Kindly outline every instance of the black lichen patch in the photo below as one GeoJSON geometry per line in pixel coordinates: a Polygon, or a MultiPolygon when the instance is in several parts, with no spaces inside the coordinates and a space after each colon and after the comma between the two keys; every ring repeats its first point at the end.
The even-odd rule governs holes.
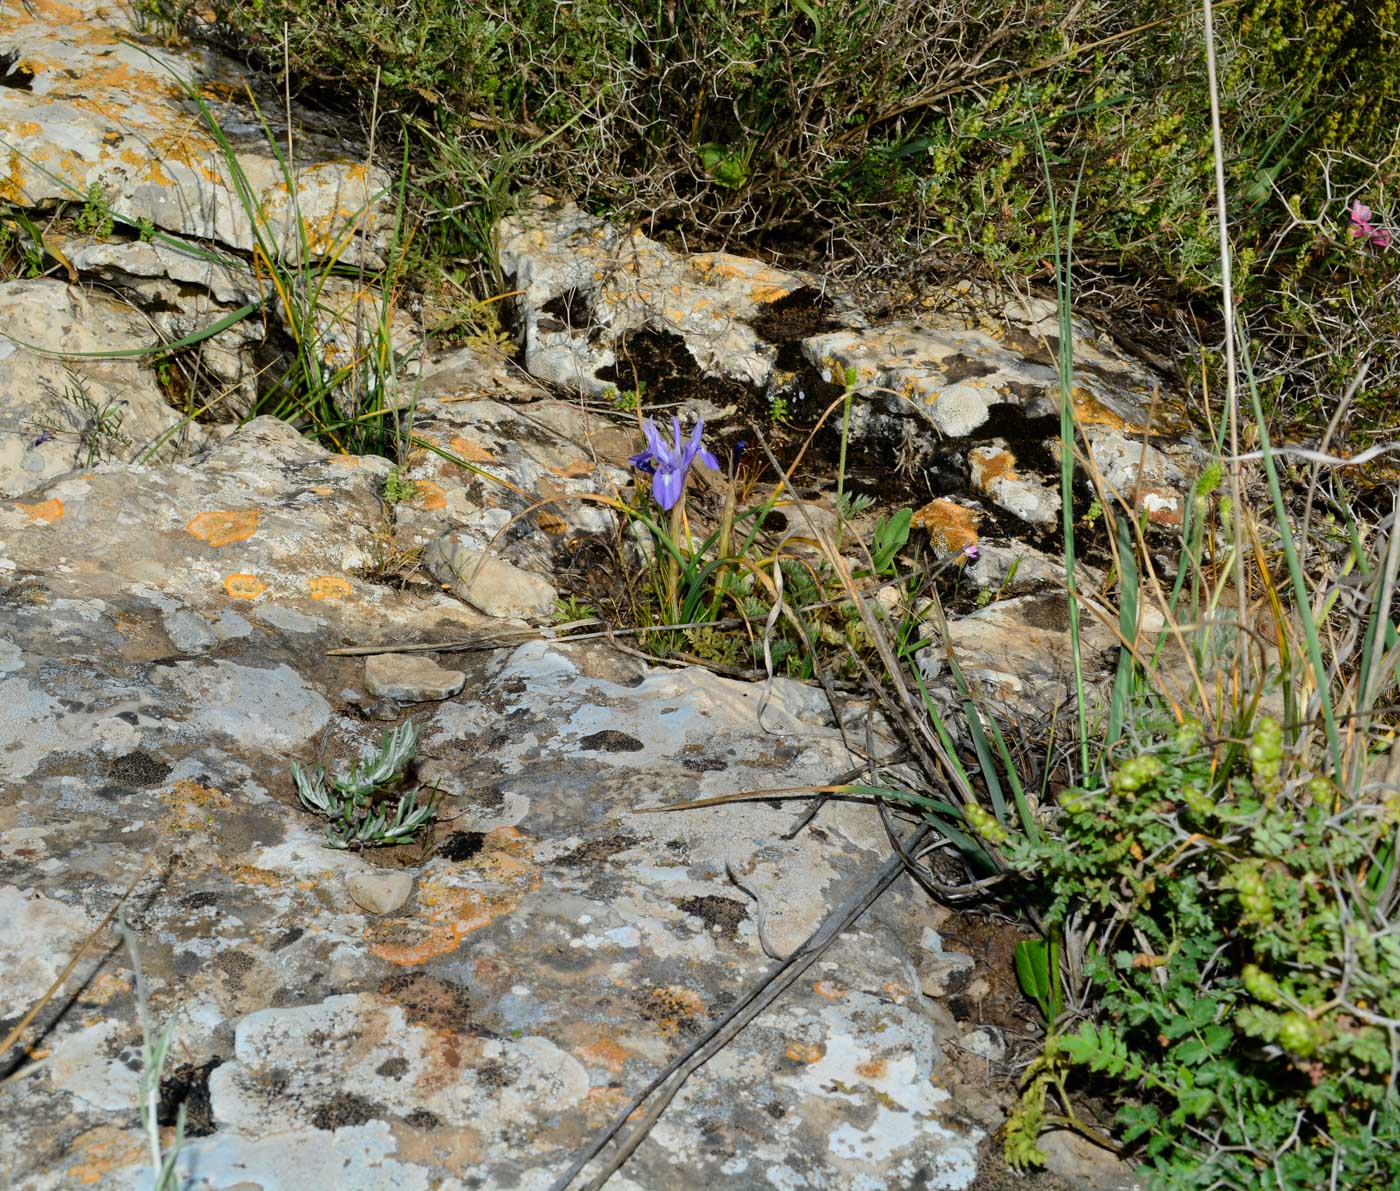
{"type": "Polygon", "coordinates": [[[220,953],[214,960],[214,966],[224,974],[229,985],[235,989],[241,988],[245,978],[255,965],[255,960],[245,953],[234,950],[220,953]]]}
{"type": "Polygon", "coordinates": [[[448,836],[437,848],[436,855],[447,860],[457,862],[464,861],[473,857],[483,850],[485,838],[485,833],[477,831],[457,831],[448,836]]]}
{"type": "Polygon", "coordinates": [[[681,760],[682,767],[689,771],[696,772],[706,772],[727,770],[728,766],[726,762],[715,758],[691,757],[681,760]]]}
{"type": "Polygon", "coordinates": [[[297,942],[305,933],[305,929],[301,927],[293,927],[284,932],[270,947],[273,952],[279,951],[297,942]]]}
{"type": "Polygon", "coordinates": [[[387,1078],[400,1079],[409,1069],[409,1062],[402,1057],[397,1056],[386,1060],[376,1069],[376,1074],[387,1078]]]}
{"type": "Polygon", "coordinates": [[[114,782],[129,787],[149,787],[162,783],[172,770],[168,763],[158,760],[146,751],[138,749],[112,760],[107,767],[107,776],[114,782]]]}
{"type": "Polygon", "coordinates": [[[635,737],[614,729],[608,729],[591,734],[581,739],[579,743],[580,748],[586,751],[597,751],[614,753],[643,751],[646,745],[635,737]]]}
{"type": "Polygon", "coordinates": [[[218,894],[212,891],[205,890],[193,892],[179,899],[179,904],[183,909],[195,910],[213,907],[217,904],[219,899],[218,894]]]}
{"type": "Polygon", "coordinates": [[[516,1076],[502,1062],[490,1060],[480,1064],[475,1071],[477,1081],[481,1087],[498,1089],[508,1087],[516,1082],[516,1076]]]}
{"type": "Polygon", "coordinates": [[[396,1003],[403,1009],[407,1022],[456,1033],[466,1032],[471,1027],[471,998],[465,988],[442,979],[417,972],[401,972],[387,977],[379,986],[378,992],[396,1003]]]}
{"type": "Polygon", "coordinates": [[[688,914],[699,918],[717,933],[730,940],[736,939],[738,927],[748,916],[748,909],[746,905],[733,899],[711,895],[686,898],[677,903],[678,908],[688,914]]]}
{"type": "Polygon", "coordinates": [[[220,1059],[212,1059],[202,1065],[180,1064],[160,1081],[157,1117],[159,1124],[170,1127],[176,1124],[181,1106],[184,1110],[184,1134],[186,1138],[208,1136],[214,1132],[216,1128],[209,1085],[210,1074],[222,1063],[220,1059]]]}
{"type": "Polygon", "coordinates": [[[591,840],[573,851],[560,857],[555,861],[556,865],[573,867],[586,865],[606,860],[616,854],[627,850],[636,845],[639,837],[626,833],[620,833],[591,840]]]}
{"type": "Polygon", "coordinates": [[[364,1124],[381,1116],[384,1110],[383,1106],[355,1093],[341,1091],[315,1110],[309,1121],[315,1129],[330,1131],[344,1127],[364,1124]]]}
{"type": "Polygon", "coordinates": [[[404,1119],[405,1123],[414,1128],[425,1130],[437,1128],[442,1124],[441,1119],[434,1113],[426,1109],[421,1108],[411,1111],[404,1119]]]}

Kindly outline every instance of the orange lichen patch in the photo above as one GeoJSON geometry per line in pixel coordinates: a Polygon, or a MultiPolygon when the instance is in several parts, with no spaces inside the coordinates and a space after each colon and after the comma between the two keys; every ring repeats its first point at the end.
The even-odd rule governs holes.
{"type": "Polygon", "coordinates": [[[411,503],[416,507],[426,511],[438,510],[446,508],[447,498],[445,490],[439,485],[432,481],[419,479],[416,483],[416,492],[411,503]]]}
{"type": "Polygon", "coordinates": [[[186,778],[175,782],[170,790],[161,795],[161,800],[171,809],[164,827],[187,831],[212,825],[215,811],[227,809],[231,804],[230,796],[218,789],[204,786],[186,778]]]}
{"type": "Polygon", "coordinates": [[[42,131],[42,126],[36,122],[30,121],[21,121],[12,126],[14,133],[20,137],[30,137],[39,135],[42,131]]]}
{"type": "Polygon", "coordinates": [[[750,297],[756,302],[769,303],[790,295],[797,286],[797,281],[791,275],[749,259],[722,252],[692,255],[690,262],[701,274],[710,278],[739,280],[747,284],[750,297]]]}
{"type": "Polygon", "coordinates": [[[785,1056],[792,1061],[805,1064],[812,1064],[818,1062],[823,1058],[825,1053],[824,1048],[818,1045],[797,1041],[791,1041],[785,1049],[785,1056]]]}
{"type": "Polygon", "coordinates": [[[536,517],[539,527],[549,533],[558,535],[565,533],[568,527],[566,522],[557,515],[544,508],[537,512],[536,517]]]}
{"type": "Polygon", "coordinates": [[[198,125],[192,122],[178,132],[168,132],[154,137],[150,143],[151,155],[167,160],[172,160],[193,168],[210,159],[218,152],[218,145],[200,131],[198,125]]]}
{"type": "Polygon", "coordinates": [[[227,576],[224,580],[224,586],[226,593],[230,598],[250,601],[258,599],[266,590],[266,584],[254,575],[245,573],[235,573],[227,576]]]}
{"type": "Polygon", "coordinates": [[[989,491],[994,481],[1001,478],[1016,479],[1016,459],[1012,451],[999,447],[980,447],[972,450],[968,456],[971,472],[971,480],[974,488],[984,493],[989,491]]]}
{"type": "Polygon", "coordinates": [[[239,884],[264,887],[278,886],[282,883],[281,879],[276,873],[249,865],[239,865],[229,869],[229,874],[233,881],[239,884]]]}
{"type": "Polygon", "coordinates": [[[585,477],[590,475],[594,469],[591,462],[585,459],[578,459],[561,468],[552,467],[548,469],[558,476],[568,479],[585,477]]]}
{"type": "Polygon", "coordinates": [[[486,448],[467,438],[459,435],[453,437],[448,445],[450,451],[464,461],[472,463],[483,463],[496,462],[496,457],[486,448]]]}
{"type": "Polygon", "coordinates": [[[816,982],[813,986],[814,991],[826,1000],[837,1001],[844,999],[848,994],[848,989],[844,986],[831,981],[823,980],[816,982]]]}
{"type": "Polygon", "coordinates": [[[422,916],[416,920],[377,920],[367,925],[364,936],[373,954],[399,966],[418,965],[454,951],[465,937],[505,914],[513,912],[521,897],[539,887],[542,879],[527,838],[515,828],[498,828],[487,834],[482,851],[472,858],[473,876],[492,883],[493,889],[465,888],[451,882],[462,879],[458,874],[430,874],[420,882],[416,899],[422,916]]]}
{"type": "Polygon", "coordinates": [[[1081,386],[1074,386],[1072,390],[1073,410],[1075,421],[1083,426],[1104,425],[1116,430],[1134,432],[1140,431],[1142,427],[1131,424],[1109,407],[1103,403],[1089,390],[1081,386]]]}
{"type": "MultiPolygon", "coordinates": [[[[380,920],[370,923],[363,934],[370,951],[381,959],[399,966],[415,966],[452,953],[466,936],[488,925],[498,917],[514,910],[519,899],[515,896],[490,896],[475,890],[457,890],[438,894],[423,921],[380,920]]],[[[424,896],[420,890],[420,904],[424,896]]]]}
{"type": "Polygon", "coordinates": [[[17,204],[26,204],[26,185],[23,170],[23,161],[17,152],[11,151],[7,160],[7,172],[0,180],[0,200],[17,204]]]}
{"type": "Polygon", "coordinates": [[[934,546],[942,551],[959,551],[978,543],[978,514],[948,499],[940,498],[932,501],[915,512],[910,523],[927,531],[934,546]]]}
{"type": "Polygon", "coordinates": [[[205,541],[212,547],[219,547],[249,538],[256,533],[259,522],[259,514],[255,509],[202,512],[195,516],[185,527],[190,534],[205,541]]]}
{"type": "Polygon", "coordinates": [[[653,1024],[667,1040],[673,1040],[698,1028],[704,1019],[704,1001],[698,993],[682,986],[659,986],[646,990],[638,990],[634,997],[643,1018],[653,1024]]]}
{"type": "Polygon", "coordinates": [[[51,524],[64,516],[64,506],[59,498],[52,498],[46,501],[33,504],[27,504],[16,502],[15,507],[23,511],[31,521],[51,524]]]}
{"type": "Polygon", "coordinates": [[[312,577],[308,582],[308,586],[311,596],[314,600],[337,599],[348,598],[352,593],[353,589],[348,580],[341,576],[328,575],[312,577]]]}
{"type": "Polygon", "coordinates": [[[313,487],[309,490],[315,494],[321,496],[329,496],[333,494],[334,490],[330,485],[318,485],[313,487]]]}
{"type": "Polygon", "coordinates": [[[599,1086],[590,1088],[584,1096],[590,1108],[595,1108],[601,1112],[614,1112],[626,1096],[624,1088],[616,1087],[599,1086]]]}
{"type": "Polygon", "coordinates": [[[874,1080],[883,1079],[887,1073],[888,1067],[888,1061],[884,1059],[875,1059],[857,1065],[856,1072],[864,1078],[874,1080]]]}
{"type": "Polygon", "coordinates": [[[146,1155],[145,1138],[138,1132],[126,1132],[113,1126],[103,1125],[80,1135],[71,1143],[70,1154],[76,1160],[67,1170],[69,1181],[80,1186],[93,1186],[107,1181],[116,1172],[142,1161],[146,1155]]]}
{"type": "MultiPolygon", "coordinates": [[[[568,528],[566,523],[554,510],[557,505],[539,508],[535,514],[536,520],[540,527],[550,534],[563,534],[568,528]]],[[[558,501],[568,496],[549,481],[541,480],[538,495],[541,500],[558,501]]]]}
{"type": "Polygon", "coordinates": [[[898,981],[889,981],[883,987],[884,992],[897,1004],[901,1004],[912,995],[912,989],[898,981]]]}
{"type": "Polygon", "coordinates": [[[131,991],[132,986],[129,980],[112,972],[104,972],[99,975],[78,994],[79,1003],[105,1005],[131,991]]]}
{"type": "Polygon", "coordinates": [[[350,467],[359,467],[363,465],[363,457],[357,455],[345,453],[337,453],[328,457],[330,462],[350,467]]]}
{"type": "Polygon", "coordinates": [[[599,1066],[614,1074],[621,1073],[626,1062],[631,1056],[627,1050],[611,1038],[605,1038],[574,1051],[575,1056],[586,1066],[599,1066]]]}

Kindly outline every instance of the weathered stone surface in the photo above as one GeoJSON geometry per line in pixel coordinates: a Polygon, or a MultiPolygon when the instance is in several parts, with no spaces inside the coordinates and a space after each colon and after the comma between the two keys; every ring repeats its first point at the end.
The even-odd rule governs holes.
{"type": "MultiPolygon", "coordinates": [[[[999,600],[949,624],[949,637],[963,672],[978,684],[981,694],[1016,718],[1029,717],[1032,721],[1049,714],[1072,689],[1073,669],[1066,600],[1064,594],[1049,593],[999,600]]],[[[1109,656],[1117,637],[1090,616],[1081,619],[1081,647],[1085,674],[1091,685],[1106,677],[1109,656]]],[[[942,646],[932,646],[919,653],[918,662],[925,679],[936,685],[944,667],[942,646]]]]}
{"type": "Polygon", "coordinates": [[[648,327],[679,335],[700,369],[762,388],[776,362],[776,350],[747,324],[762,307],[812,284],[808,278],[721,253],[681,256],[635,230],[629,232],[567,204],[545,202],[501,225],[499,257],[502,269],[515,280],[510,288],[525,291],[518,300],[524,362],[534,376],[599,396],[620,387],[597,374],[618,362],[613,345],[626,333],[648,327]]]}
{"type": "Polygon", "coordinates": [[[488,616],[510,619],[545,618],[553,612],[558,593],[551,583],[535,574],[521,569],[483,549],[477,539],[461,531],[438,538],[424,551],[424,561],[429,571],[455,594],[488,616]]]}
{"type": "MultiPolygon", "coordinates": [[[[0,927],[5,984],[35,997],[150,856],[154,866],[131,902],[156,1021],[174,1020],[176,1061],[209,1070],[208,1134],[191,1137],[180,1167],[199,1186],[339,1186],[546,1185],[617,1105],[767,969],[752,899],[728,882],[730,864],[761,900],[768,943],[785,953],[800,943],[885,855],[884,829],[870,807],[830,804],[812,831],[784,841],[793,810],[755,802],[712,811],[640,814],[648,806],[747,788],[820,783],[851,763],[819,691],[780,679],[768,690],[691,670],[654,670],[599,648],[527,644],[511,652],[460,654],[473,694],[436,704],[422,724],[423,777],[444,789],[443,821],[417,861],[415,896],[370,918],[348,892],[365,861],[323,848],[321,825],[296,803],[289,762],[370,754],[383,726],[359,718],[360,660],[324,652],[343,642],[463,636],[482,622],[450,597],[366,579],[386,512],[379,498],[388,461],[333,457],[263,418],[194,461],[142,468],[124,464],[50,480],[22,502],[58,501],[62,515],[38,521],[11,503],[0,506],[0,927]],[[52,950],[36,958],[21,943],[42,933],[52,950]]],[[[904,1185],[917,1169],[949,1191],[973,1185],[978,1134],[931,1078],[940,1057],[939,1029],[923,1009],[908,943],[924,925],[928,904],[911,885],[892,892],[786,997],[698,1075],[627,1166],[621,1186],[904,1185]]],[[[0,1159],[19,1186],[143,1185],[145,1153],[136,1106],[139,1042],[128,962],[103,943],[79,969],[81,1013],[57,1000],[39,1021],[50,1056],[9,1090],[15,1110],[0,1114],[0,1159]]]]}
{"type": "Polygon", "coordinates": [[[0,200],[23,206],[84,199],[95,183],[108,210],[133,228],[143,219],[173,233],[251,251],[259,239],[290,262],[336,254],[344,261],[377,261],[374,243],[392,218],[384,212],[390,184],[384,171],[348,160],[346,152],[306,129],[299,130],[293,189],[252,110],[224,102],[219,96],[242,89],[223,82],[229,67],[210,52],[144,44],[127,8],[101,0],[42,0],[33,4],[9,4],[0,16],[0,53],[26,85],[0,87],[0,126],[6,130],[6,157],[0,173],[0,200]],[[258,208],[259,232],[238,197],[234,174],[190,89],[199,94],[238,157],[240,171],[258,208]]]}
{"type": "MultiPolygon", "coordinates": [[[[151,371],[134,358],[84,358],[81,354],[149,347],[153,335],[141,313],[101,293],[81,290],[51,279],[0,283],[0,497],[18,496],[71,469],[97,466],[107,460],[131,461],[156,451],[163,460],[197,449],[208,440],[204,428],[183,420],[166,402],[151,371]],[[59,352],[76,353],[66,359],[59,352]]],[[[29,515],[47,517],[52,509],[39,502],[29,515]]]]}
{"type": "Polygon", "coordinates": [[[415,411],[416,433],[421,440],[432,443],[442,454],[425,449],[414,453],[402,475],[419,485],[415,496],[395,509],[395,542],[404,549],[422,548],[449,530],[464,527],[516,565],[543,575],[552,571],[557,550],[572,540],[615,532],[615,519],[607,502],[631,479],[625,460],[636,449],[633,437],[611,422],[590,415],[567,402],[544,399],[522,409],[490,399],[464,400],[446,396],[422,398],[415,411]]]}
{"type": "Polygon", "coordinates": [[[1046,1156],[1048,1169],[1067,1181],[1072,1187],[1086,1191],[1142,1191],[1142,1184],[1134,1177],[1130,1166],[1104,1147],[1096,1145],[1076,1132],[1066,1129],[1055,1129],[1042,1135],[1037,1143],[1046,1156]]]}
{"type": "Polygon", "coordinates": [[[999,1063],[1005,1060],[1007,1053],[1006,1043],[999,1030],[990,1026],[981,1026],[962,1034],[956,1043],[965,1050],[992,1063],[999,1063]]]}
{"type": "MultiPolygon", "coordinates": [[[[0,286],[0,326],[52,352],[130,349],[190,334],[249,301],[314,337],[318,354],[413,419],[389,504],[390,460],[331,455],[268,417],[238,429],[187,427],[147,466],[132,462],[179,420],[136,360],[58,359],[0,339],[0,653],[0,974],[12,1019],[40,996],[133,878],[142,876],[129,907],[157,1020],[175,1027],[168,1097],[188,1086],[193,1127],[178,1169],[190,1187],[547,1187],[583,1143],[665,1064],[819,926],[889,854],[883,826],[872,808],[834,800],[791,840],[794,808],[763,801],[651,814],[689,799],[762,788],[822,785],[854,762],[821,691],[785,679],[749,686],[696,669],[657,669],[602,647],[541,641],[492,617],[551,617],[555,576],[605,536],[615,544],[636,430],[549,395],[546,381],[604,395],[631,334],[673,336],[697,367],[752,397],[859,372],[853,436],[909,476],[937,454],[978,491],[926,503],[914,520],[952,560],[982,587],[1057,583],[1057,561],[1008,539],[997,506],[1040,526],[1054,523],[1047,420],[1058,411],[1054,311],[1041,302],[868,329],[839,299],[819,308],[802,366],[779,363],[772,315],[808,300],[814,279],[722,253],[684,255],[559,203],[537,206],[502,228],[502,262],[519,284],[524,370],[486,348],[421,353],[417,321],[395,310],[369,373],[382,296],[348,277],[328,280],[316,310],[288,311],[250,260],[255,230],[229,189],[229,169],[178,80],[194,79],[232,140],[267,222],[260,252],[373,263],[382,244],[384,175],[353,164],[359,153],[299,116],[295,200],[249,111],[225,100],[217,54],[125,44],[128,15],[93,0],[36,0],[0,14],[0,56],[20,86],[0,88],[0,121],[17,152],[0,163],[0,201],[34,207],[83,198],[92,182],[123,226],[107,239],[55,235],[52,245],[84,280],[116,287],[145,313],[53,279],[0,286]],[[290,764],[372,756],[381,732],[420,699],[417,779],[442,791],[441,821],[380,865],[323,846],[323,826],[297,800],[290,764]],[[40,443],[34,402],[74,377],[122,410],[125,435],[99,464],[81,424],[40,443]],[[341,656],[332,649],[465,639],[495,647],[454,654],[451,671],[415,655],[341,656]],[[202,246],[133,235],[141,218],[202,246]]],[[[996,1044],[925,998],[988,993],[969,956],[944,951],[924,894],[904,881],[690,1083],[610,1187],[971,1188],[989,1115],[946,1091],[946,1047],[998,1058],[996,1044]]],[[[0,1168],[22,1188],[149,1185],[138,1101],[140,1042],[130,961],[105,935],[36,1023],[0,1121],[0,1168]]],[[[1080,326],[1075,418],[1105,477],[1161,521],[1178,516],[1190,453],[1142,430],[1155,378],[1080,326]]],[[[950,627],[965,673],[1014,717],[1041,716],[1068,687],[1064,599],[1043,595],[1000,601],[950,627]]],[[[198,350],[218,384],[199,397],[227,417],[251,410],[262,317],[232,326],[198,350]]],[[[1086,621],[1086,666],[1097,679],[1112,638],[1086,621]]],[[[835,533],[826,497],[801,494],[824,535],[835,533]]],[[[922,656],[936,699],[952,698],[932,648],[922,656]]],[[[840,713],[851,739],[867,740],[860,706],[840,713]]],[[[812,532],[790,505],[789,535],[812,532]]]]}
{"type": "Polygon", "coordinates": [[[422,366],[415,389],[415,395],[420,403],[431,400],[447,406],[455,402],[486,399],[522,404],[537,401],[548,396],[548,390],[532,379],[524,369],[499,352],[468,345],[430,359],[422,366]]]}
{"type": "Polygon", "coordinates": [[[366,657],[364,675],[366,688],[372,696],[406,702],[434,701],[450,697],[462,690],[466,677],[463,671],[449,669],[421,655],[403,654],[382,654],[366,657]]]}
{"type": "Polygon", "coordinates": [[[1040,526],[1054,525],[1059,518],[1061,503],[1060,494],[1039,478],[1018,472],[1016,457],[1001,440],[995,440],[990,444],[974,448],[969,454],[973,489],[985,494],[998,505],[1027,523],[1040,526]]]}

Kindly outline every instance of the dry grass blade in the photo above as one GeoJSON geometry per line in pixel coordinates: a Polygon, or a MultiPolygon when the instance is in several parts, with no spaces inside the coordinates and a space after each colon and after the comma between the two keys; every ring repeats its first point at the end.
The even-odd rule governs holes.
{"type": "MultiPolygon", "coordinates": [[[[136,887],[146,875],[150,865],[149,856],[137,874],[94,930],[89,934],[72,957],[47,990],[25,1014],[0,1043],[0,1059],[4,1056],[20,1038],[38,1015],[60,990],[96,940],[111,923],[136,887]]],[[[23,1068],[0,1080],[0,1087],[24,1073],[23,1068]]]]}

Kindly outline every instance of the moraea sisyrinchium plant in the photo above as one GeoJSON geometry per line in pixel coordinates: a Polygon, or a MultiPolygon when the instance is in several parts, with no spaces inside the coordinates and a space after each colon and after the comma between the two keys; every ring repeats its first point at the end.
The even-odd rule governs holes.
{"type": "Polygon", "coordinates": [[[630,457],[629,461],[633,466],[652,474],[652,494],[658,506],[668,511],[675,507],[683,494],[688,470],[697,459],[707,467],[718,471],[719,465],[715,455],[701,445],[704,425],[703,419],[698,421],[688,441],[683,441],[679,419],[672,416],[673,443],[667,443],[651,418],[642,421],[648,449],[630,457]]]}

